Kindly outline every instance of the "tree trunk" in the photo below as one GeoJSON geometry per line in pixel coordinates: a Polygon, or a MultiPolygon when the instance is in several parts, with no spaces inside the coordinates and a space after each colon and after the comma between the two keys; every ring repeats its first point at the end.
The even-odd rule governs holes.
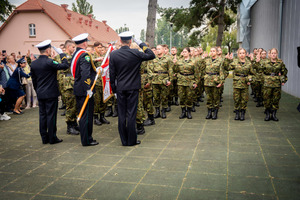
{"type": "Polygon", "coordinates": [[[155,41],[155,30],[156,16],[157,4],[157,0],[149,0],[148,9],[147,24],[146,37],[146,41],[149,42],[151,48],[152,46],[153,48],[155,41]]]}
{"type": "Polygon", "coordinates": [[[219,15],[218,22],[218,33],[217,37],[216,46],[221,46],[223,37],[224,27],[224,14],[225,0],[221,0],[220,5],[219,15]]]}

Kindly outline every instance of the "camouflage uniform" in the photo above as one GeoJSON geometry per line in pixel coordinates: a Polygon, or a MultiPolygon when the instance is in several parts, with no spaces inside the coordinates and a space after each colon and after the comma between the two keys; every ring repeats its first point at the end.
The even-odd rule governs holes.
{"type": "Polygon", "coordinates": [[[197,71],[194,63],[192,59],[186,60],[182,59],[177,61],[177,62],[174,66],[174,72],[177,73],[177,77],[178,81],[177,80],[178,88],[178,95],[180,99],[180,104],[182,108],[184,107],[191,108],[193,104],[195,94],[193,86],[197,82],[196,77],[197,71]]]}
{"type": "Polygon", "coordinates": [[[263,93],[264,105],[266,109],[278,110],[279,108],[279,101],[281,97],[281,83],[286,83],[288,79],[287,74],[288,70],[286,69],[285,65],[282,60],[278,59],[277,59],[275,63],[272,63],[271,60],[268,60],[262,64],[262,71],[264,75],[264,88],[263,93]]]}
{"type": "MultiPolygon", "coordinates": [[[[169,90],[167,86],[166,87],[167,81],[172,81],[173,71],[173,62],[170,57],[169,57],[164,56],[160,58],[156,57],[153,61],[149,63],[148,67],[149,71],[149,78],[152,83],[153,89],[154,103],[154,107],[156,107],[156,113],[158,113],[160,106],[161,103],[162,107],[162,112],[165,113],[168,106],[168,96],[169,90]]],[[[161,114],[157,115],[158,116],[161,114]]]]}
{"type": "Polygon", "coordinates": [[[153,91],[151,81],[149,80],[148,69],[148,63],[152,61],[143,61],[141,65],[141,70],[144,72],[141,72],[142,87],[143,91],[143,104],[144,108],[147,113],[152,115],[154,114],[153,97],[153,91]],[[150,83],[150,87],[148,88],[144,88],[144,86],[148,83],[150,83]]]}
{"type": "Polygon", "coordinates": [[[196,69],[197,73],[196,76],[197,84],[196,93],[197,99],[198,101],[202,101],[202,99],[201,99],[204,92],[204,81],[205,69],[205,65],[201,65],[202,60],[203,60],[201,56],[197,56],[199,57],[195,58],[195,63],[197,70],[196,69]]]}
{"type": "MultiPolygon", "coordinates": [[[[63,91],[64,91],[63,86],[64,88],[63,77],[64,79],[64,74],[63,70],[58,70],[57,73],[57,78],[59,90],[61,94],[62,104],[62,106],[64,106],[66,101],[66,98],[63,91]]],[[[61,63],[60,56],[58,55],[54,57],[54,60],[60,63],[61,63]]]]}
{"type": "MultiPolygon", "coordinates": [[[[223,61],[224,75],[224,79],[226,79],[228,77],[229,73],[229,71],[224,68],[224,65],[228,65],[230,61],[227,59],[226,60],[224,55],[223,55],[220,57],[223,61]]],[[[222,84],[222,86],[220,88],[220,95],[221,99],[222,99],[224,91],[224,84],[222,84]]]]}
{"type": "Polygon", "coordinates": [[[243,113],[247,108],[247,103],[249,99],[249,91],[248,93],[249,86],[246,84],[249,82],[253,82],[253,76],[255,73],[253,69],[252,64],[247,58],[243,64],[240,60],[237,59],[230,63],[228,67],[226,65],[225,68],[228,71],[233,70],[233,90],[234,108],[236,111],[243,110],[243,113]]]}
{"type": "MultiPolygon", "coordinates": [[[[139,91],[139,95],[137,111],[136,122],[138,124],[143,124],[143,122],[144,122],[146,118],[144,110],[143,99],[143,88],[145,84],[144,80],[146,79],[141,79],[141,89],[139,91]]],[[[140,72],[142,78],[144,74],[145,62],[142,62],[141,68],[140,72]]]]}
{"type": "Polygon", "coordinates": [[[263,59],[262,61],[261,59],[259,63],[254,62],[253,67],[255,71],[255,80],[256,86],[254,90],[255,92],[255,96],[257,100],[257,105],[255,106],[259,107],[262,106],[263,96],[263,88],[264,80],[263,76],[262,65],[269,59],[263,59]]]}

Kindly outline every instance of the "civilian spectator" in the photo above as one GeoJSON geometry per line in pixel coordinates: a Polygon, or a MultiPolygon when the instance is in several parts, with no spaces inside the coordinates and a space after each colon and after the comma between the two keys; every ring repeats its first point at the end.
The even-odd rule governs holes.
{"type": "MultiPolygon", "coordinates": [[[[22,83],[26,82],[26,86],[25,84],[26,90],[26,99],[27,105],[25,109],[29,109],[31,106],[31,104],[33,108],[37,107],[37,95],[34,89],[31,77],[23,79],[27,81],[25,81],[22,83]]],[[[31,73],[30,72],[30,67],[28,63],[26,63],[26,67],[24,67],[24,72],[27,74],[31,73]]],[[[34,60],[34,58],[30,59],[33,60],[34,60]]],[[[25,59],[27,62],[26,58],[25,59]]]]}
{"type": "Polygon", "coordinates": [[[14,57],[11,55],[7,57],[7,61],[6,65],[8,68],[10,76],[12,76],[13,73],[17,66],[17,62],[16,64],[14,57]]]}

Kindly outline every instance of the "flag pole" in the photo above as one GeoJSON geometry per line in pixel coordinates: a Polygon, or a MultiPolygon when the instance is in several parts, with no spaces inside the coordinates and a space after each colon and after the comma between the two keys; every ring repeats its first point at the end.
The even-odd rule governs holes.
{"type": "MultiPolygon", "coordinates": [[[[86,98],[83,105],[77,118],[77,122],[79,122],[82,116],[87,104],[89,99],[89,95],[87,94],[86,98]]],[[[112,46],[112,44],[110,44],[109,47],[108,51],[107,51],[105,56],[101,64],[102,67],[106,61],[107,58],[111,50],[112,46]]],[[[96,82],[98,78],[101,73],[101,69],[100,71],[99,69],[96,75],[95,79],[92,86],[91,87],[91,92],[94,89],[96,82]]]]}

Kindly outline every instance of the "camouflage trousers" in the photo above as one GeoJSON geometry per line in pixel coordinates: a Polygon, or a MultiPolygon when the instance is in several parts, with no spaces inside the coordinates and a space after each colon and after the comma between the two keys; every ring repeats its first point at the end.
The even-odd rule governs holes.
{"type": "Polygon", "coordinates": [[[224,92],[224,83],[220,88],[220,97],[222,97],[224,92]]]}
{"type": "Polygon", "coordinates": [[[76,99],[74,94],[73,93],[73,89],[69,89],[64,91],[63,92],[63,93],[65,97],[66,112],[65,117],[66,115],[66,122],[75,122],[77,118],[77,114],[76,99]]]}
{"type": "Polygon", "coordinates": [[[246,110],[247,108],[247,103],[249,99],[249,89],[247,88],[242,89],[240,88],[233,88],[233,94],[234,104],[234,108],[235,110],[239,110],[241,109],[246,110]]]}
{"type": "Polygon", "coordinates": [[[152,115],[153,113],[154,115],[153,97],[153,91],[151,90],[143,90],[143,103],[144,109],[147,113],[152,115]]]}
{"type": "Polygon", "coordinates": [[[61,98],[64,105],[66,102],[66,98],[67,98],[65,94],[64,85],[62,80],[59,80],[58,83],[59,90],[61,94],[61,98]]]}
{"type": "Polygon", "coordinates": [[[278,110],[279,108],[279,102],[281,98],[281,87],[274,88],[268,87],[264,87],[263,92],[264,107],[266,108],[270,108],[274,110],[278,110]]]}
{"type": "Polygon", "coordinates": [[[178,80],[174,79],[171,84],[172,85],[168,86],[170,91],[169,96],[169,101],[172,101],[173,99],[173,97],[178,97],[178,88],[177,81],[178,80]]]}
{"type": "Polygon", "coordinates": [[[195,88],[196,93],[196,97],[199,98],[200,98],[204,91],[204,79],[200,79],[200,81],[198,81],[197,86],[196,90],[195,88]]]}
{"type": "Polygon", "coordinates": [[[256,85],[254,89],[255,89],[255,92],[256,98],[262,98],[263,94],[262,90],[263,86],[263,82],[259,81],[256,81],[256,85]]]}
{"type": "Polygon", "coordinates": [[[153,84],[153,87],[154,107],[160,107],[160,103],[162,106],[162,108],[167,108],[168,106],[168,87],[166,85],[160,84],[153,84]]]}
{"type": "Polygon", "coordinates": [[[136,122],[138,124],[142,124],[146,119],[146,117],[143,104],[143,91],[141,90],[139,90],[138,106],[137,107],[136,122]]]}
{"type": "Polygon", "coordinates": [[[183,107],[189,107],[191,108],[193,104],[194,100],[195,93],[195,89],[191,89],[189,86],[185,86],[179,85],[178,88],[178,95],[180,99],[180,106],[183,107]]]}
{"type": "Polygon", "coordinates": [[[211,109],[213,108],[217,108],[217,109],[219,108],[220,100],[220,89],[214,86],[205,86],[205,92],[207,96],[207,108],[211,109]]]}
{"type": "Polygon", "coordinates": [[[103,101],[103,90],[102,86],[95,85],[94,92],[95,90],[94,97],[94,114],[100,114],[105,112],[106,106],[106,105],[103,101]]]}
{"type": "MultiPolygon", "coordinates": [[[[117,101],[114,95],[113,97],[112,97],[106,102],[106,106],[113,106],[113,105],[117,106],[117,101]]],[[[105,108],[106,108],[106,107],[105,106],[105,108]]]]}

